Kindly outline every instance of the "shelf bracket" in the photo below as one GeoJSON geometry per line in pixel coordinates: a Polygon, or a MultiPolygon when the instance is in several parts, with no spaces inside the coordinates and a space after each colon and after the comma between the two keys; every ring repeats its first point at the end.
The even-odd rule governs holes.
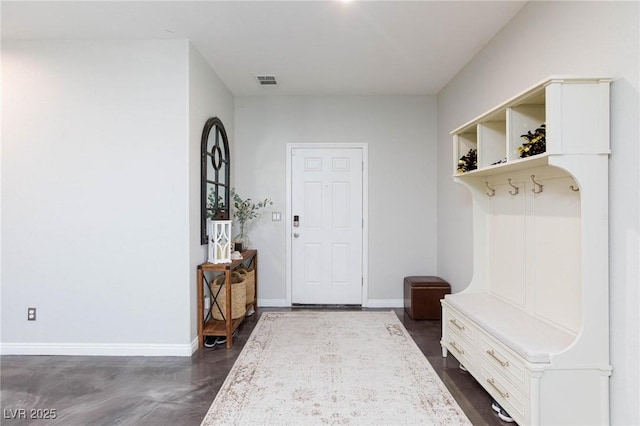
{"type": "Polygon", "coordinates": [[[510,178],[508,179],[508,183],[513,189],[514,187],[514,191],[509,190],[509,193],[514,196],[519,194],[519,187],[516,186],[512,184],[512,179],[510,178]]]}

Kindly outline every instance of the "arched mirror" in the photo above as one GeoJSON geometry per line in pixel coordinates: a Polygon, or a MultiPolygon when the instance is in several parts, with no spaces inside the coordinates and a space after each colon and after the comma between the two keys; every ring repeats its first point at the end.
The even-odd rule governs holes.
{"type": "Polygon", "coordinates": [[[212,117],[207,120],[204,127],[201,142],[201,244],[208,244],[206,219],[228,220],[230,211],[230,160],[228,138],[223,124],[218,117],[212,117]]]}

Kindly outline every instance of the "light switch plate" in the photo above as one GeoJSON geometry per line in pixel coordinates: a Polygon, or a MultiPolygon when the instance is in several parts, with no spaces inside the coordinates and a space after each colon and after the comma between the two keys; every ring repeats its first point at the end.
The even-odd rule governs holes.
{"type": "Polygon", "coordinates": [[[281,213],[279,212],[272,212],[272,221],[281,221],[281,213]]]}

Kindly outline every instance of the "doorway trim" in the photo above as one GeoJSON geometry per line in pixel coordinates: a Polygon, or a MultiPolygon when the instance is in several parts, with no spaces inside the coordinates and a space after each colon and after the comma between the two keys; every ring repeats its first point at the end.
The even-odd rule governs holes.
{"type": "Polygon", "coordinates": [[[292,243],[291,239],[293,231],[292,220],[292,163],[291,159],[293,150],[298,149],[338,149],[342,148],[361,149],[363,165],[362,173],[362,213],[363,217],[362,240],[362,307],[368,307],[368,143],[286,143],[286,210],[285,214],[286,228],[286,244],[285,263],[286,285],[286,304],[292,307],[292,287],[293,283],[292,274],[292,243]]]}

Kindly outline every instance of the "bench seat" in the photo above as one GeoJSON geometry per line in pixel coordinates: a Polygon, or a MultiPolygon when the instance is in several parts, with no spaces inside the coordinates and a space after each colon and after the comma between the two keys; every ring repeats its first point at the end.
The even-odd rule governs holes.
{"type": "Polygon", "coordinates": [[[552,355],[561,352],[570,346],[576,336],[539,319],[488,293],[458,293],[445,296],[445,301],[456,310],[465,315],[492,335],[498,340],[530,363],[550,363],[552,355]]]}

